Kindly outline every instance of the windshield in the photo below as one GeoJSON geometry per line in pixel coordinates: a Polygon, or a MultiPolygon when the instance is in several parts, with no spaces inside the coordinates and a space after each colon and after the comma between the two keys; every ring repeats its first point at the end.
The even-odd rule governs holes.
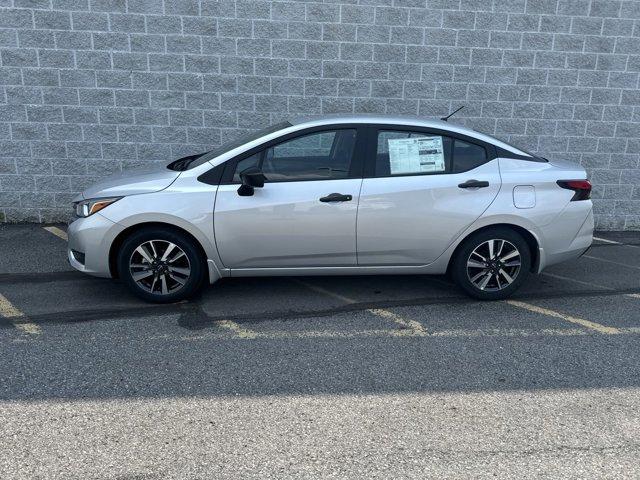
{"type": "Polygon", "coordinates": [[[210,151],[203,154],[194,155],[190,157],[186,157],[170,164],[170,169],[171,166],[180,162],[179,169],[184,170],[194,168],[200,165],[227,152],[264,136],[286,128],[292,125],[288,122],[282,122],[257,131],[253,131],[240,136],[210,151]]]}

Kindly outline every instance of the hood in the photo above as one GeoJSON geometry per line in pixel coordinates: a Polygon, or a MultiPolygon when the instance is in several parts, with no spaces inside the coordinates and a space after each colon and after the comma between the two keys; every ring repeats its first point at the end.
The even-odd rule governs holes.
{"type": "Polygon", "coordinates": [[[113,197],[156,192],[164,189],[171,185],[180,174],[180,171],[170,170],[167,166],[170,162],[162,162],[121,172],[102,179],[82,192],[81,198],[85,199],[107,197],[113,197]]]}

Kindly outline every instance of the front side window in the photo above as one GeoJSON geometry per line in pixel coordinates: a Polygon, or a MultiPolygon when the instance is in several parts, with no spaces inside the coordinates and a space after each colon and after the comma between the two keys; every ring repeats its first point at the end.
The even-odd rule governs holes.
{"type": "Polygon", "coordinates": [[[340,130],[316,132],[294,138],[268,148],[238,162],[235,171],[233,179],[234,183],[240,183],[239,173],[252,166],[260,167],[268,182],[322,180],[348,178],[355,144],[356,134],[356,129],[344,129],[340,130]]]}
{"type": "Polygon", "coordinates": [[[251,167],[259,166],[261,158],[261,152],[251,155],[251,156],[241,160],[237,163],[233,178],[233,183],[241,183],[240,175],[240,171],[241,172],[251,167]]]}
{"type": "Polygon", "coordinates": [[[375,176],[383,176],[429,174],[445,173],[450,170],[451,144],[451,139],[447,137],[418,132],[388,130],[378,132],[375,176]]]}

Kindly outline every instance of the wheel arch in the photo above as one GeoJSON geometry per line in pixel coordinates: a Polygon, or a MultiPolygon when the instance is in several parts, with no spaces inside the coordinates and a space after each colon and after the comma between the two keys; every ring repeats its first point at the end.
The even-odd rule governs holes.
{"type": "Polygon", "coordinates": [[[539,242],[535,235],[525,227],[511,223],[496,223],[483,226],[470,232],[461,239],[454,250],[449,259],[447,267],[447,271],[448,273],[454,260],[459,250],[467,239],[471,236],[483,231],[490,230],[494,228],[507,228],[512,230],[521,235],[526,242],[529,248],[531,257],[531,272],[535,273],[539,271],[540,263],[541,259],[539,242]]]}
{"type": "Polygon", "coordinates": [[[191,240],[192,240],[200,252],[204,261],[203,268],[207,271],[207,254],[201,242],[191,233],[185,229],[175,225],[163,222],[154,221],[138,223],[126,228],[117,235],[111,244],[109,251],[109,270],[112,278],[119,278],[117,259],[118,253],[122,245],[127,238],[134,233],[145,228],[160,228],[184,235],[191,240]]]}

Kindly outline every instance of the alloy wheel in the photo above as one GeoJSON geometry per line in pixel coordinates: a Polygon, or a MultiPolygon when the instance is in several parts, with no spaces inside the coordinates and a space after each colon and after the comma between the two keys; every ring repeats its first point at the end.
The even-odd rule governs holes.
{"type": "Polygon", "coordinates": [[[149,240],[138,246],[133,252],[129,261],[129,268],[131,276],[138,286],[147,292],[157,295],[168,295],[181,289],[187,282],[191,274],[191,266],[188,258],[184,251],[175,243],[165,240],[149,240]]]}
{"type": "Polygon", "coordinates": [[[511,285],[519,274],[521,266],[521,257],[520,252],[516,246],[507,240],[501,239],[490,239],[477,246],[471,253],[467,260],[466,267],[468,279],[475,287],[483,291],[499,291],[511,285]]]}

